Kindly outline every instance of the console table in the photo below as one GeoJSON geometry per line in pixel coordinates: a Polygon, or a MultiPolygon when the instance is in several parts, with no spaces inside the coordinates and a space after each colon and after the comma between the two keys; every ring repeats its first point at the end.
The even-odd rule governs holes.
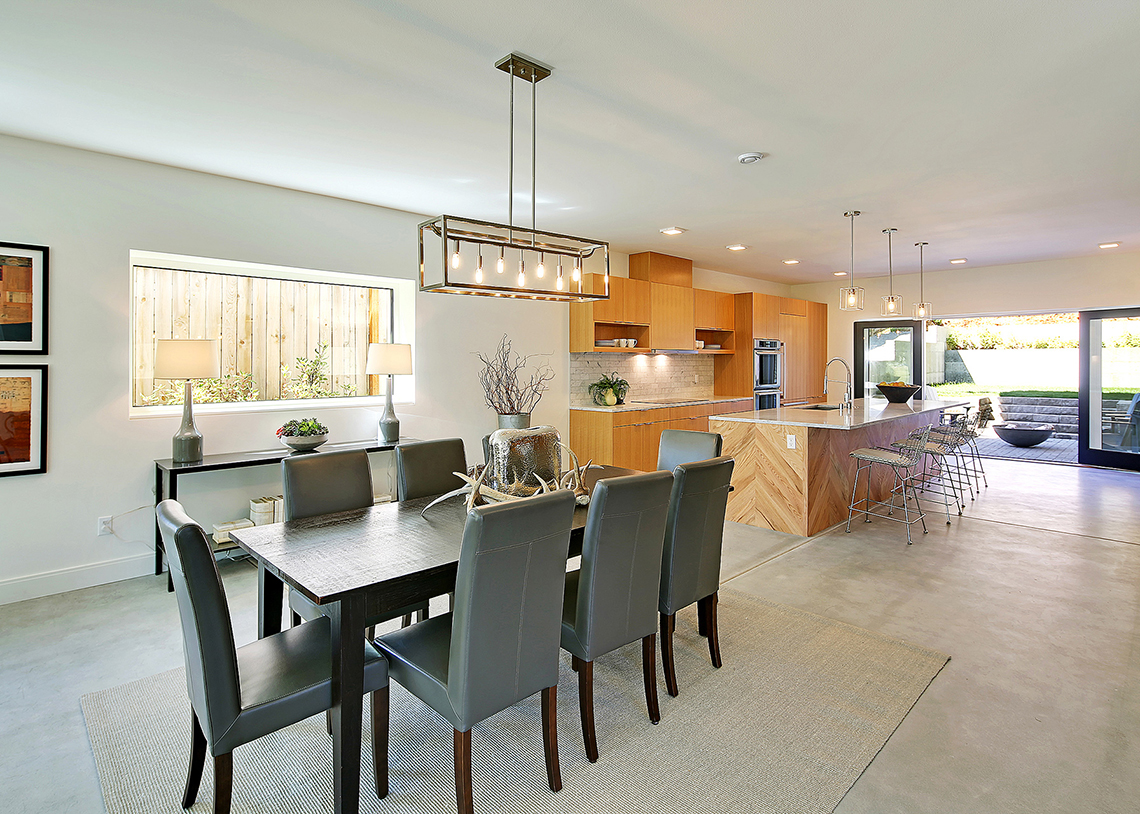
{"type": "MultiPolygon", "coordinates": [[[[382,444],[375,440],[326,444],[318,450],[310,452],[295,452],[284,447],[277,449],[206,455],[200,461],[189,463],[174,463],[171,458],[155,459],[155,507],[165,498],[177,499],[177,485],[179,477],[187,474],[279,464],[282,460],[293,455],[305,455],[336,451],[363,450],[368,453],[394,450],[398,443],[382,444]]],[[[164,548],[160,531],[156,518],[155,529],[155,574],[160,575],[163,570],[164,548]]],[[[173,590],[172,582],[168,575],[168,592],[173,590]]],[[[400,442],[418,440],[411,438],[401,438],[400,442]]]]}

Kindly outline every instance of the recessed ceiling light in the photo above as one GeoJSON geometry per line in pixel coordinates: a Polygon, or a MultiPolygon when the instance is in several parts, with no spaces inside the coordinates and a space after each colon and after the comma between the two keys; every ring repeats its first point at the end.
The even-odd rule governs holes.
{"type": "Polygon", "coordinates": [[[949,262],[952,264],[963,264],[967,262],[967,258],[958,258],[956,259],[951,259],[949,262]]]}
{"type": "Polygon", "coordinates": [[[847,272],[845,271],[836,271],[832,274],[837,277],[842,276],[847,276],[847,272]]]}
{"type": "Polygon", "coordinates": [[[1099,248],[1104,249],[1117,248],[1120,244],[1117,242],[1110,243],[1105,243],[1099,244],[1099,248]]]}
{"type": "Polygon", "coordinates": [[[742,164],[750,164],[755,163],[767,157],[767,154],[762,152],[747,152],[738,156],[738,161],[742,164]]]}
{"type": "Polygon", "coordinates": [[[748,248],[745,244],[732,244],[726,246],[726,249],[733,251],[740,251],[744,250],[748,248]]]}
{"type": "Polygon", "coordinates": [[[799,264],[800,261],[795,259],[789,259],[782,261],[784,264],[788,265],[792,265],[799,264]]]}
{"type": "Polygon", "coordinates": [[[680,234],[686,231],[686,229],[676,226],[672,226],[658,230],[663,234],[672,236],[680,234]]]}

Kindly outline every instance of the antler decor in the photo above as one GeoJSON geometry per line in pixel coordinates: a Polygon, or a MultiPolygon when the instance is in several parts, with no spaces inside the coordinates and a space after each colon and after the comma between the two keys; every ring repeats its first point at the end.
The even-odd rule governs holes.
{"type": "Polygon", "coordinates": [[[573,491],[577,505],[588,505],[590,497],[585,480],[585,473],[594,466],[591,459],[585,466],[581,466],[575,453],[560,441],[557,430],[549,425],[523,430],[498,430],[489,437],[490,453],[488,466],[474,466],[468,473],[454,472],[466,485],[433,500],[422,512],[451,497],[466,495],[467,510],[477,505],[519,499],[563,489],[573,491]],[[565,450],[572,465],[565,472],[561,472],[561,450],[565,450]]]}

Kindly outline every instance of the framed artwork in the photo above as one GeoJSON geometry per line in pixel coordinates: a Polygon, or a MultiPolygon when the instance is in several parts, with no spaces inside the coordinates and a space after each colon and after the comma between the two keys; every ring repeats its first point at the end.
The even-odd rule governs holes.
{"type": "Polygon", "coordinates": [[[48,353],[47,336],[48,294],[48,247],[24,244],[0,243],[0,354],[44,354],[48,353]]]}
{"type": "Polygon", "coordinates": [[[46,471],[47,408],[47,365],[0,365],[0,477],[6,476],[42,473],[46,471]]]}

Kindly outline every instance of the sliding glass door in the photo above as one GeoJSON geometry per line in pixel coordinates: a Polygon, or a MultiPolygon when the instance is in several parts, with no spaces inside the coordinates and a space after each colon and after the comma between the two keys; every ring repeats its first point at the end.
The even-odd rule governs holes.
{"type": "Polygon", "coordinates": [[[855,398],[881,397],[875,386],[881,382],[903,381],[908,384],[923,384],[924,358],[924,321],[885,320],[881,321],[862,321],[854,323],[855,385],[855,398]]]}
{"type": "Polygon", "coordinates": [[[1078,459],[1081,463],[1140,471],[1140,308],[1080,312],[1080,370],[1078,459]]]}

